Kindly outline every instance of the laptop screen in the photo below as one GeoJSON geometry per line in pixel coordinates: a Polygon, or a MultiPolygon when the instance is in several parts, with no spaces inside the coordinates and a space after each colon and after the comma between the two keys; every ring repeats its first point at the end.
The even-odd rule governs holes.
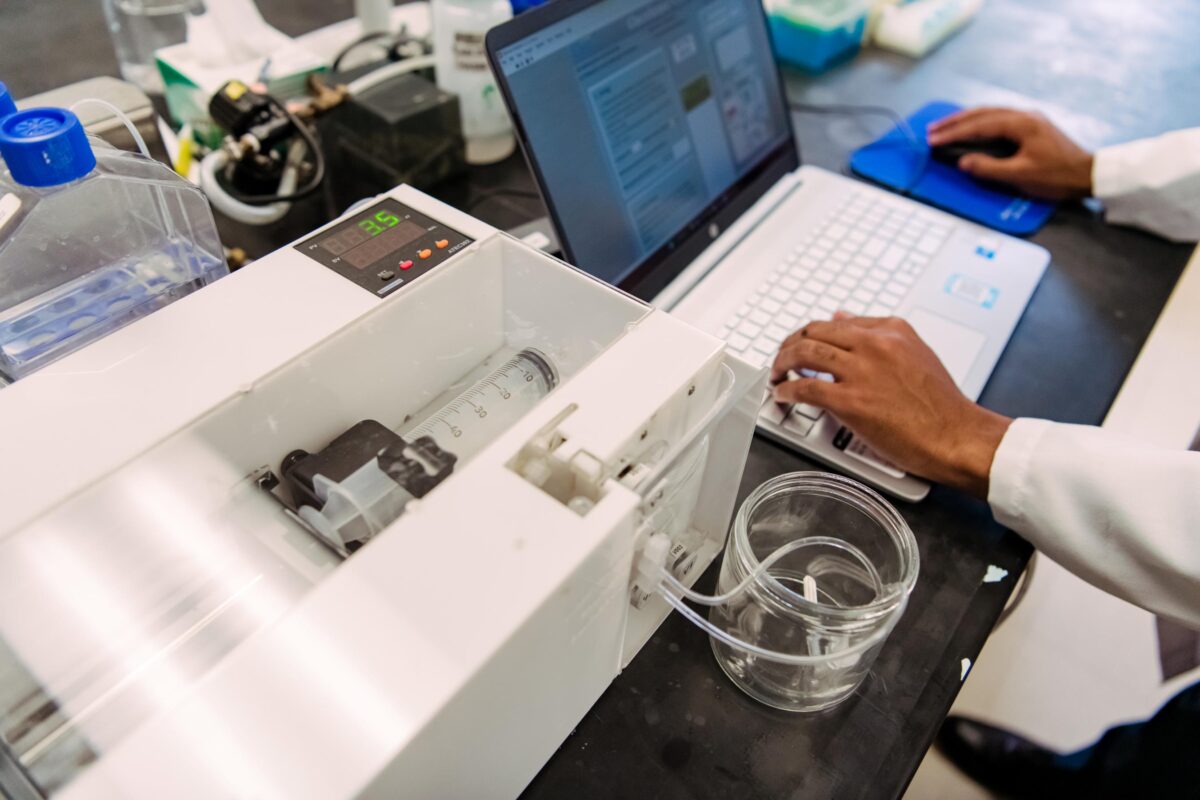
{"type": "Polygon", "coordinates": [[[530,28],[488,38],[492,56],[532,166],[537,174],[570,261],[598,277],[626,288],[641,267],[678,249],[699,232],[708,243],[710,222],[762,173],[767,163],[784,157],[794,169],[795,155],[788,113],[759,0],[558,0],[528,19],[520,17],[508,26],[530,28]]]}

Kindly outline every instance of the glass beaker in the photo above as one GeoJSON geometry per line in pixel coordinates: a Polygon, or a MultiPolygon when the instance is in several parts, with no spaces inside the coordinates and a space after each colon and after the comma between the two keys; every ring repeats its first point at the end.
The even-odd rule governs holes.
{"type": "Polygon", "coordinates": [[[151,94],[162,94],[164,90],[162,79],[155,62],[155,51],[167,46],[181,43],[186,39],[188,13],[202,13],[204,9],[203,0],[103,0],[104,9],[122,75],[126,79],[151,94]]]}
{"type": "Polygon", "coordinates": [[[780,476],[759,486],[741,506],[727,544],[717,592],[730,592],[781,547],[789,550],[730,602],[711,608],[709,622],[750,647],[739,647],[713,637],[712,644],[718,663],[738,687],[762,703],[784,710],[813,712],[828,708],[847,698],[864,680],[881,648],[903,612],[919,571],[919,555],[914,535],[896,510],[874,491],[847,478],[813,471],[780,476]]]}

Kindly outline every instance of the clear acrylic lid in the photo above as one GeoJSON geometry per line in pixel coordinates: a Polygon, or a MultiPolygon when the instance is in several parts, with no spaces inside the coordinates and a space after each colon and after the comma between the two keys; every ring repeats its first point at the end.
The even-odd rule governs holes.
{"type": "MultiPolygon", "coordinates": [[[[317,450],[358,421],[371,418],[400,431],[463,390],[509,353],[534,346],[552,360],[563,384],[651,312],[647,306],[500,235],[476,245],[472,256],[447,265],[338,332],[106,475],[99,475],[81,491],[66,489],[58,505],[15,528],[0,525],[0,742],[30,781],[49,794],[61,788],[148,719],[176,705],[218,664],[247,640],[285,615],[340,564],[342,559],[286,513],[256,480],[298,447],[317,450]],[[409,343],[380,355],[379,341],[409,343]]],[[[96,423],[136,428],[136,401],[127,418],[96,423]]]]}

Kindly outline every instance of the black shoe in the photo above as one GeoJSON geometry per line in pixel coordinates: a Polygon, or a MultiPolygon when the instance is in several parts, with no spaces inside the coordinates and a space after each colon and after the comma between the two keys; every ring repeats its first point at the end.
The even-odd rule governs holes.
{"type": "Polygon", "coordinates": [[[971,719],[951,716],[944,722],[937,739],[937,745],[944,755],[962,771],[982,786],[1001,795],[1014,798],[1045,798],[1084,797],[1089,795],[1086,777],[1075,759],[1069,759],[1010,732],[971,719]]]}

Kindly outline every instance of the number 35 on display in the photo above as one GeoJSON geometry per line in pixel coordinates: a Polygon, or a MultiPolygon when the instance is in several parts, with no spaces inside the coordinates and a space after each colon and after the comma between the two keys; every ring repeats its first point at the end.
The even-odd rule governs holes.
{"type": "Polygon", "coordinates": [[[380,211],[371,218],[362,220],[358,223],[358,227],[373,237],[379,235],[387,229],[394,227],[399,224],[400,220],[396,215],[386,211],[380,211]]]}

